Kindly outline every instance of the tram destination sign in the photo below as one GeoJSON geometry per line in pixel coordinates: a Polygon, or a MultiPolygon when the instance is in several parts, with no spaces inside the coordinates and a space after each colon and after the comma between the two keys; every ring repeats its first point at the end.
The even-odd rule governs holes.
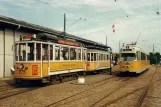
{"type": "Polygon", "coordinates": [[[80,46],[80,44],[72,41],[62,40],[58,40],[58,43],[67,45],[76,46],[80,46]]]}

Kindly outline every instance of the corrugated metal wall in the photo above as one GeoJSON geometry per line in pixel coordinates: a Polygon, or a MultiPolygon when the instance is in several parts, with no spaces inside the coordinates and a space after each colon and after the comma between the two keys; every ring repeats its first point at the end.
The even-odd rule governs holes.
{"type": "Polygon", "coordinates": [[[0,28],[0,78],[12,77],[12,72],[11,74],[10,68],[14,66],[14,46],[13,48],[14,42],[14,31],[15,33],[15,41],[19,41],[19,39],[20,35],[24,35],[28,33],[20,30],[16,31],[16,32],[12,29],[7,28],[3,29],[0,28]]]}
{"type": "Polygon", "coordinates": [[[13,48],[12,50],[13,46],[13,30],[9,29],[6,28],[5,31],[5,77],[11,77],[11,73],[10,68],[13,67],[13,48]]]}
{"type": "Polygon", "coordinates": [[[2,28],[0,28],[0,78],[3,78],[4,66],[4,32],[2,28]]]}

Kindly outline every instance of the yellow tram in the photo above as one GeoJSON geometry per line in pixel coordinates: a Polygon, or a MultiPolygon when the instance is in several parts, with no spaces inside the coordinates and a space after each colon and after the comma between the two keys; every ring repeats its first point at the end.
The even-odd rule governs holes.
{"type": "Polygon", "coordinates": [[[109,59],[110,53],[109,52],[97,50],[92,49],[88,49],[87,52],[87,60],[86,71],[91,71],[103,69],[109,69],[110,67],[110,57],[109,59]]]}
{"type": "Polygon", "coordinates": [[[48,41],[49,39],[44,40],[43,35],[45,35],[46,34],[42,34],[40,35],[26,35],[22,37],[20,41],[15,42],[15,66],[14,77],[16,81],[16,82],[20,82],[22,80],[41,80],[41,82],[50,82],[61,78],[62,75],[70,74],[74,74],[76,75],[81,72],[91,71],[95,70],[106,69],[110,67],[109,65],[108,52],[102,51],[97,49],[93,50],[86,48],[79,43],[75,41],[59,39],[56,39],[56,41],[48,41]],[[39,38],[42,37],[43,41],[39,38]]]}
{"type": "Polygon", "coordinates": [[[120,64],[119,62],[120,68],[120,73],[128,72],[132,72],[138,74],[136,73],[140,73],[144,71],[150,67],[150,58],[149,53],[145,52],[142,48],[139,47],[134,44],[126,44],[128,45],[124,46],[123,47],[120,51],[120,64]]]}

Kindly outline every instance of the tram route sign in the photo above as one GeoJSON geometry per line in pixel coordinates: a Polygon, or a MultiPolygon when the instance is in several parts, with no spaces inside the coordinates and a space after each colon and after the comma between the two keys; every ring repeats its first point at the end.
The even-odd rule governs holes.
{"type": "Polygon", "coordinates": [[[38,75],[38,65],[32,65],[32,75],[38,75]]]}
{"type": "Polygon", "coordinates": [[[63,44],[75,46],[78,46],[79,48],[80,44],[75,42],[64,40],[58,40],[58,43],[63,44]]]}

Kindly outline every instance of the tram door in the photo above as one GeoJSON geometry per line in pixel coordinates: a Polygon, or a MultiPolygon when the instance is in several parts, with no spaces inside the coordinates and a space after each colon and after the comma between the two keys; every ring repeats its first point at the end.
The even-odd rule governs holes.
{"type": "Polygon", "coordinates": [[[50,61],[50,54],[49,56],[50,52],[50,45],[46,44],[42,44],[42,56],[41,60],[42,58],[41,64],[42,62],[41,66],[42,64],[41,68],[42,66],[42,76],[48,76],[49,75],[50,61]]]}

